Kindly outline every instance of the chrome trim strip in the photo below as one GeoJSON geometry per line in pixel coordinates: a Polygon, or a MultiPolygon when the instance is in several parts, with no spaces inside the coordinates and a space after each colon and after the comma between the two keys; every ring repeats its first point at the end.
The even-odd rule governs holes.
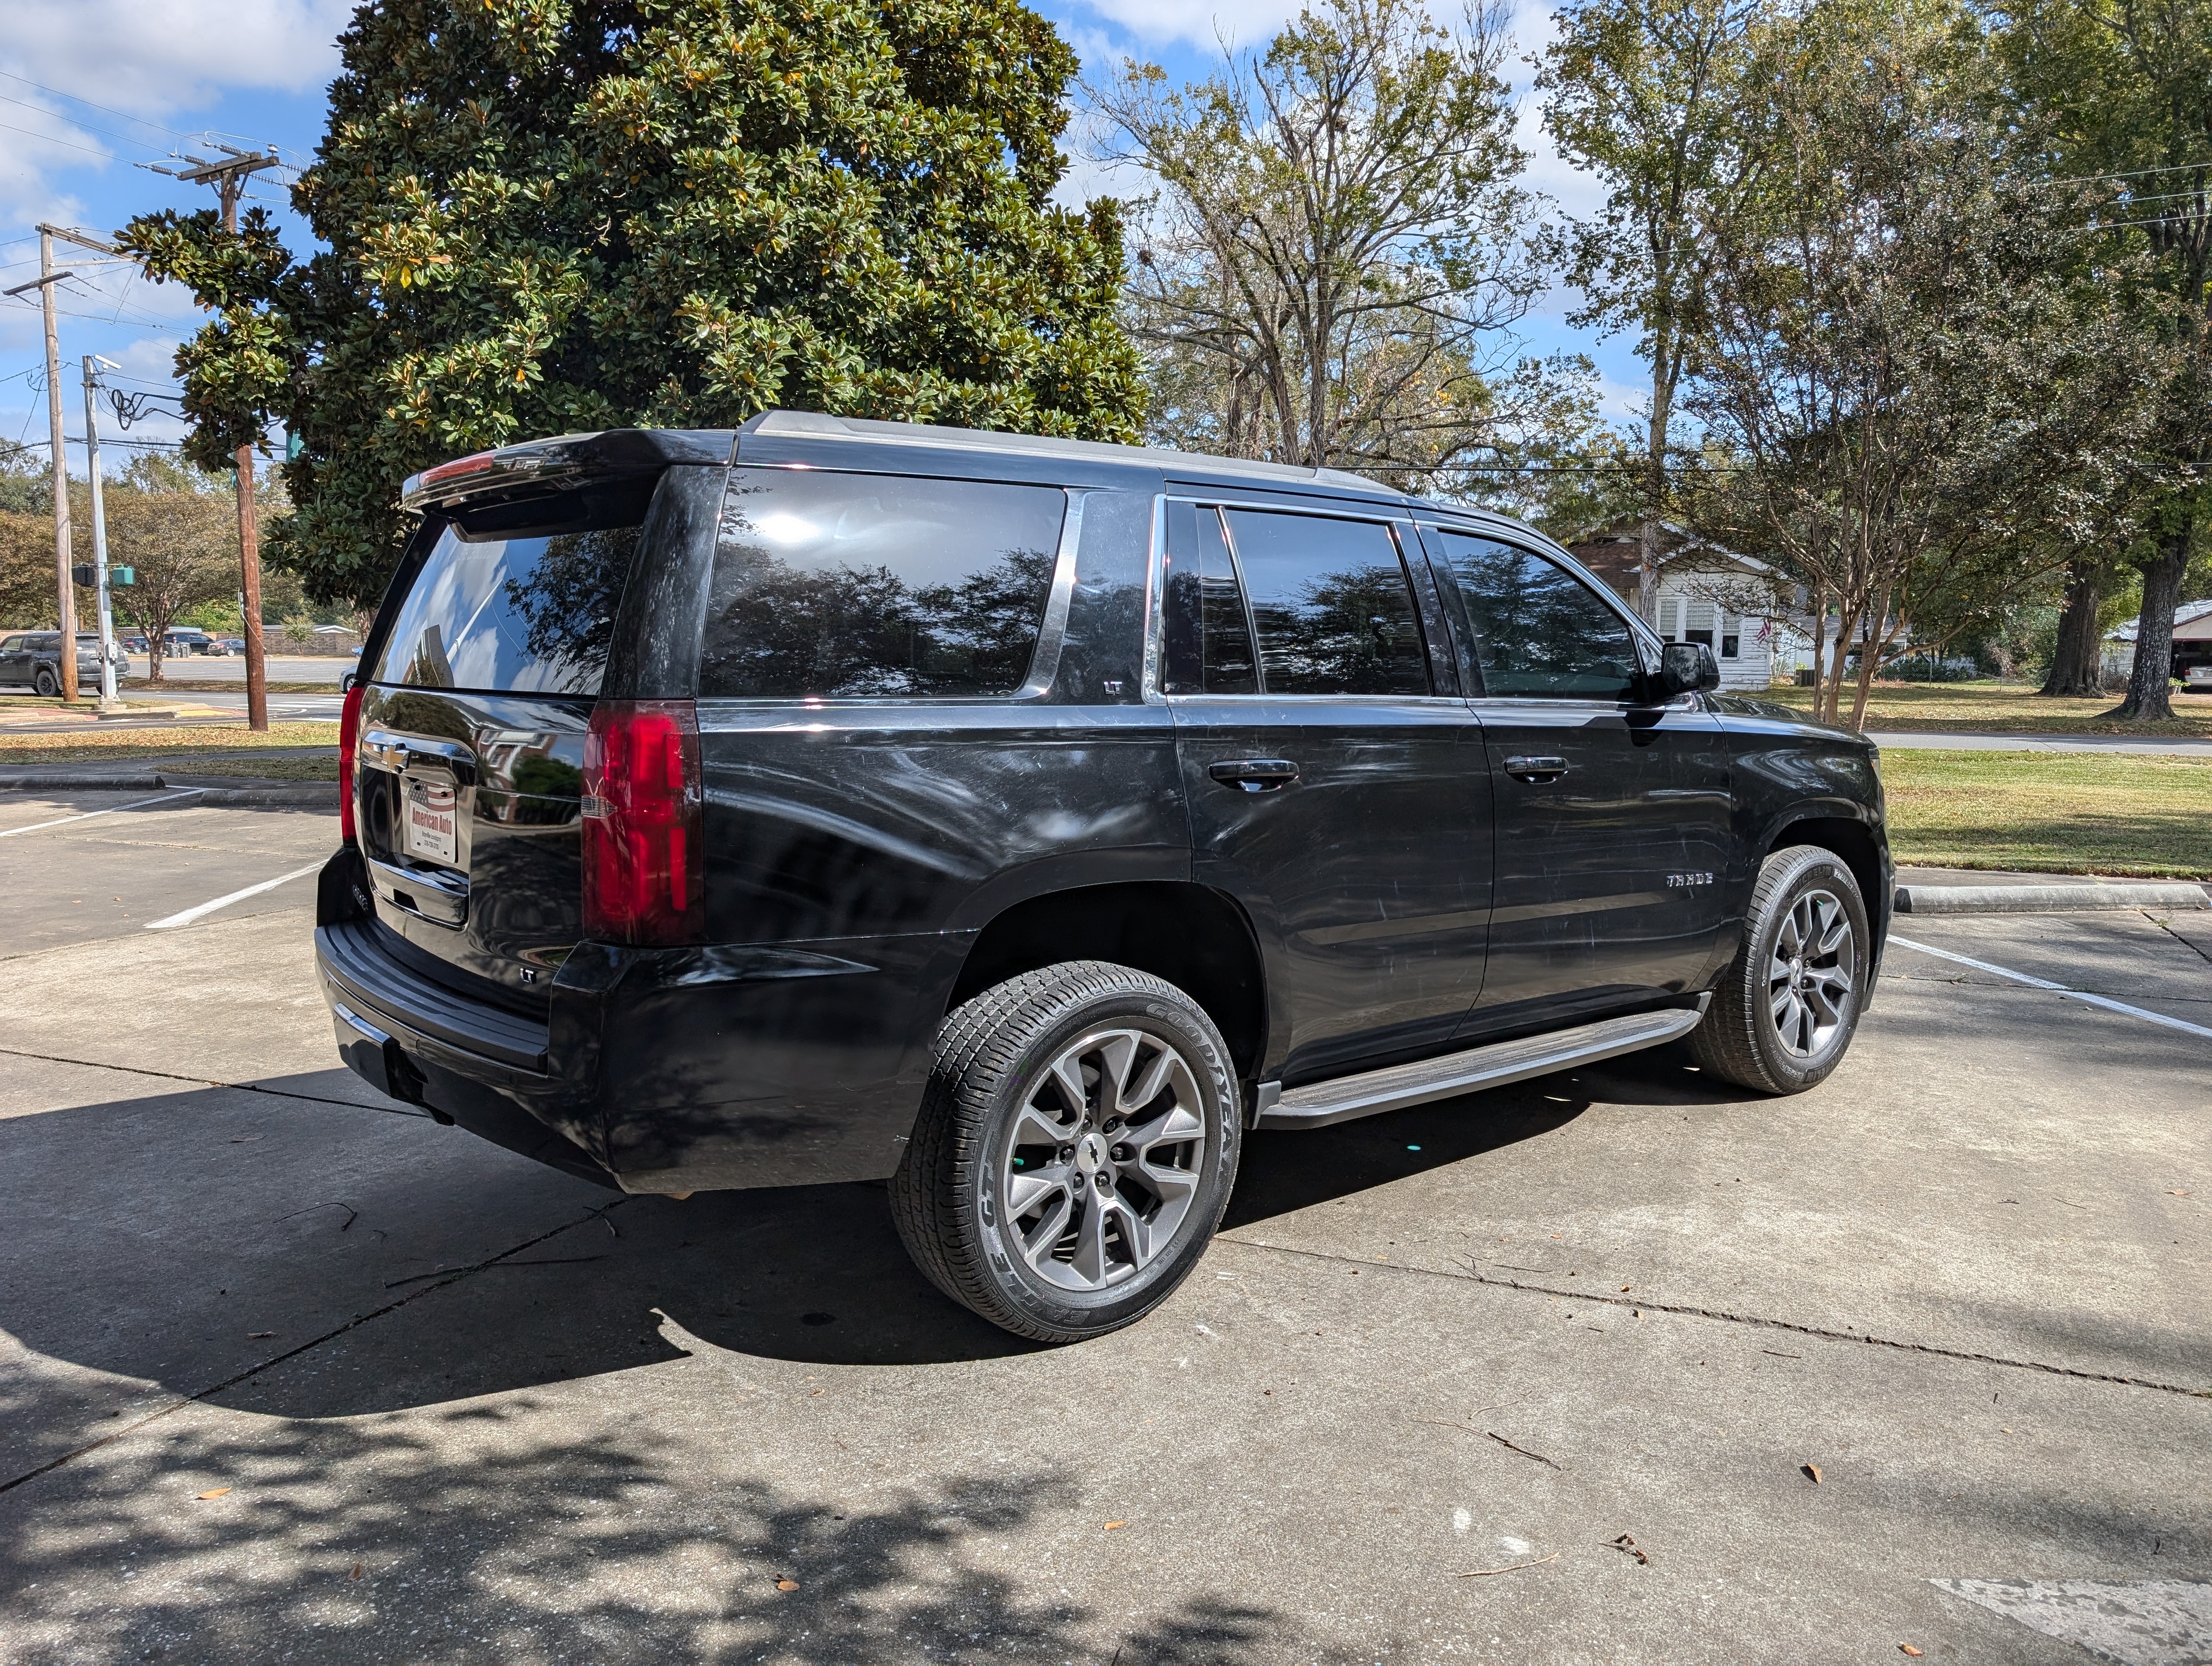
{"type": "Polygon", "coordinates": [[[391,1037],[358,1016],[342,1001],[332,999],[332,1009],[336,1016],[370,1041],[380,1047],[391,1040],[391,1037]]]}
{"type": "Polygon", "coordinates": [[[1051,583],[1028,679],[1006,699],[1035,700],[1050,692],[1056,680],[1074,584],[1087,489],[1063,488],[1066,502],[1051,583]]]}
{"type": "Polygon", "coordinates": [[[1144,704],[1159,704],[1164,700],[1159,686],[1164,640],[1164,587],[1167,533],[1166,508],[1172,500],[1167,493],[1158,493],[1153,498],[1152,536],[1146,577],[1144,639],[1139,693],[1144,704]]]}

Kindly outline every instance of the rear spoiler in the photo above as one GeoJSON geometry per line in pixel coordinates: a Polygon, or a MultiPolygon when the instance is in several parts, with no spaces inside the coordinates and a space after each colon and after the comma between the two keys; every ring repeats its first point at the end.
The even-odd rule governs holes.
{"type": "Polygon", "coordinates": [[[626,429],[561,435],[478,453],[434,466],[409,477],[403,484],[397,508],[411,514],[448,514],[456,509],[524,502],[569,491],[584,481],[647,480],[672,465],[722,465],[732,457],[736,435],[732,430],[626,429]]]}

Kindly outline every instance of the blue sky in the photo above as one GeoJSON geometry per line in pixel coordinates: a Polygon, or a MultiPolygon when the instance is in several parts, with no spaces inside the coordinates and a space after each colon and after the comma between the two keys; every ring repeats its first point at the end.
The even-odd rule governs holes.
{"type": "MultiPolygon", "coordinates": [[[[37,276],[39,222],[107,234],[140,211],[213,206],[216,194],[145,170],[184,151],[208,156],[212,141],[257,150],[270,144],[295,165],[309,160],[325,127],[325,88],[337,70],[335,39],[352,10],[351,0],[12,0],[0,50],[0,290],[37,276]]],[[[96,352],[120,364],[114,386],[151,392],[173,386],[172,356],[199,318],[186,295],[138,280],[131,268],[60,244],[56,262],[77,274],[61,288],[59,330],[68,434],[82,435],[82,356],[96,352]]],[[[1216,0],[1211,9],[1181,0],[1030,0],[1064,30],[1092,76],[1103,77],[1123,56],[1161,64],[1178,81],[1200,78],[1218,58],[1218,40],[1259,46],[1296,8],[1284,0],[1216,0]]],[[[0,300],[0,442],[44,444],[48,430],[36,292],[0,300]]],[[[1585,350],[1599,363],[1610,415],[1625,419],[1647,384],[1627,338],[1598,341],[1565,325],[1574,295],[1558,293],[1522,325],[1530,351],[1585,350]]],[[[1593,202],[1590,183],[1553,155],[1524,100],[1522,143],[1534,154],[1529,182],[1571,210],[1593,202]]],[[[153,408],[124,435],[102,405],[102,441],[174,441],[181,428],[153,408]]],[[[295,252],[305,246],[305,229],[284,206],[283,177],[262,174],[248,198],[278,212],[295,252]]],[[[1516,13],[1515,33],[1521,52],[1539,50],[1550,32],[1549,10],[1540,0],[1516,13]]],[[[1110,185],[1078,160],[1063,193],[1075,198],[1110,185]]],[[[82,471],[82,454],[72,446],[71,471],[82,471]]],[[[106,460],[117,466],[128,452],[119,446],[106,460]]]]}

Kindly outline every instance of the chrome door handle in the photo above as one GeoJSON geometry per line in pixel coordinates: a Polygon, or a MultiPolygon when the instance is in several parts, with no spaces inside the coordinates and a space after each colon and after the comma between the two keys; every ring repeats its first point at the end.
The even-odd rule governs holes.
{"type": "Polygon", "coordinates": [[[1216,781],[1250,793],[1279,790],[1297,780],[1300,768],[1294,761],[1277,758],[1254,758],[1218,761],[1208,765],[1208,775],[1216,781]]]}
{"type": "Polygon", "coordinates": [[[1504,763],[1505,773],[1517,780],[1540,784],[1557,780],[1568,772],[1569,765],[1564,757],[1553,756],[1518,756],[1508,757],[1504,763]]]}

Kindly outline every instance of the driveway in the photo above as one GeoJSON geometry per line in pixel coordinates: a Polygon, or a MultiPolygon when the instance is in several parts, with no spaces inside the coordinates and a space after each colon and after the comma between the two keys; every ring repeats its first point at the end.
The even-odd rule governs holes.
{"type": "Polygon", "coordinates": [[[0,889],[21,926],[0,966],[0,1660],[1220,1663],[1948,1660],[2170,1665],[2212,1655],[2212,1270],[2206,1250],[2212,933],[2136,915],[1911,921],[1888,962],[1877,1004],[1844,1067],[1814,1093],[1768,1101],[1714,1087],[1674,1049],[1330,1130],[1253,1137],[1225,1234],[1182,1292],[1131,1331],[1075,1348],[1032,1348],[952,1308],[904,1262],[874,1185],[629,1200],[528,1164],[375,1096],[341,1070],[313,981],[310,881],[283,883],[173,927],[145,926],[313,861],[334,839],[333,818],[292,812],[147,807],[70,822],[131,794],[0,802],[0,889]],[[2110,998],[2115,1009],[2006,979],[2007,970],[2110,998]]]}

